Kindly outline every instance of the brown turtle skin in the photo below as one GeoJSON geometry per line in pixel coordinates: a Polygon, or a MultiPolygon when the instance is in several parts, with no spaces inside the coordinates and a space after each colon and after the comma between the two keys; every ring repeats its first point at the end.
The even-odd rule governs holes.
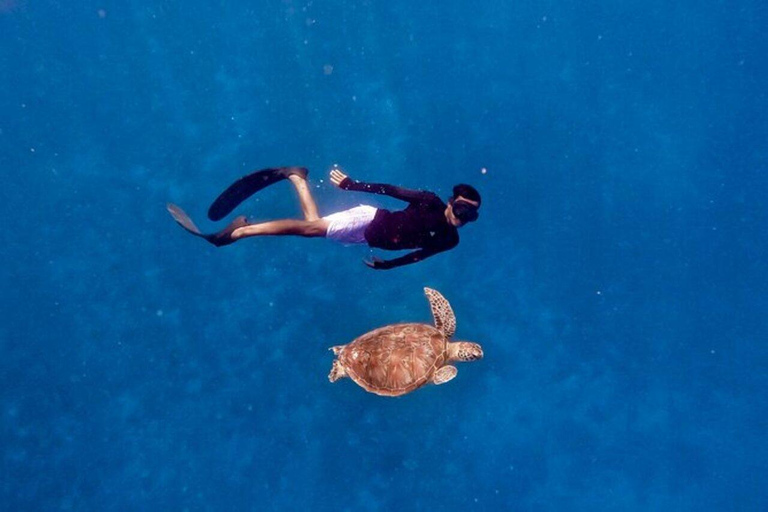
{"type": "Polygon", "coordinates": [[[383,396],[399,396],[413,391],[431,381],[436,369],[440,368],[447,361],[446,346],[446,339],[440,331],[431,325],[416,323],[403,323],[385,326],[366,333],[341,348],[336,356],[349,377],[359,385],[368,391],[383,396]]]}

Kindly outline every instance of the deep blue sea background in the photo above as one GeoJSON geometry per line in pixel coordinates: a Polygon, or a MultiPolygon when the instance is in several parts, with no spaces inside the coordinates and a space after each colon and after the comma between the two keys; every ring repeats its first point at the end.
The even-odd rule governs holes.
{"type": "MultiPolygon", "coordinates": [[[[768,8],[764,1],[402,1],[149,2],[0,0],[0,170],[2,177],[0,372],[0,509],[5,510],[548,510],[768,511],[767,376],[768,66],[768,8]],[[354,178],[432,190],[447,198],[455,182],[474,183],[484,198],[480,222],[462,229],[458,248],[412,267],[374,272],[360,263],[370,250],[299,238],[249,240],[218,250],[182,232],[164,211],[167,200],[183,205],[206,231],[220,227],[204,220],[208,204],[231,181],[255,168],[280,165],[306,165],[323,215],[365,201],[395,209],[397,201],[334,189],[327,181],[328,168],[336,162],[354,178]],[[431,321],[423,286],[438,288],[451,302],[458,317],[458,337],[483,343],[485,360],[460,366],[456,380],[394,400],[368,394],[348,380],[328,383],[332,347],[375,327],[399,321],[431,321]]],[[[300,215],[291,186],[281,182],[237,210],[258,219],[300,215]]]]}

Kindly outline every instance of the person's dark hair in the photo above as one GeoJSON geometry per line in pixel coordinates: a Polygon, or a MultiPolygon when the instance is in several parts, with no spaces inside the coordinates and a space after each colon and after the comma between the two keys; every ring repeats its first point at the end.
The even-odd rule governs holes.
{"type": "Polygon", "coordinates": [[[481,202],[481,196],[474,187],[464,184],[458,184],[453,189],[453,195],[448,201],[452,205],[453,213],[462,223],[477,221],[479,214],[478,210],[481,202]],[[467,200],[477,202],[477,206],[471,204],[465,201],[455,201],[460,196],[467,200]]]}
{"type": "Polygon", "coordinates": [[[456,199],[459,195],[469,200],[477,202],[479,207],[481,203],[481,197],[479,193],[475,188],[470,185],[466,184],[459,184],[453,187],[453,195],[450,199],[456,199]]]}

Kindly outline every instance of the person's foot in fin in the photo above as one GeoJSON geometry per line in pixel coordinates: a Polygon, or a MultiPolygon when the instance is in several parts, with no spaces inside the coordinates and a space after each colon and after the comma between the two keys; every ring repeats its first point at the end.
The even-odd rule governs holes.
{"type": "Polygon", "coordinates": [[[296,175],[300,177],[305,180],[307,179],[308,169],[301,167],[284,167],[275,169],[276,174],[283,176],[286,180],[290,175],[296,175]]]}
{"type": "Polygon", "coordinates": [[[239,228],[248,225],[247,217],[243,216],[239,216],[232,221],[227,227],[217,233],[208,235],[202,235],[205,239],[217,247],[225,246],[233,243],[238,239],[232,238],[232,233],[239,228]]]}
{"type": "Polygon", "coordinates": [[[218,196],[209,208],[208,215],[209,219],[213,221],[221,220],[228,215],[241,203],[257,192],[279,181],[286,179],[292,175],[297,175],[306,180],[308,169],[301,167],[281,167],[279,168],[270,168],[256,171],[239,179],[218,196]]]}
{"type": "Polygon", "coordinates": [[[227,227],[215,234],[203,234],[186,213],[181,208],[169,202],[167,209],[177,223],[189,233],[204,239],[218,247],[228,245],[237,241],[230,236],[237,229],[248,224],[247,220],[245,216],[240,216],[233,220],[227,227]]]}

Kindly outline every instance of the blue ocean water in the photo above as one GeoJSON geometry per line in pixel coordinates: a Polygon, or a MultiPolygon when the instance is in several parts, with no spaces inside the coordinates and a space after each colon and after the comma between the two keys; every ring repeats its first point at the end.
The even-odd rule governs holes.
{"type": "MultiPolygon", "coordinates": [[[[7,510],[589,510],[760,511],[768,509],[766,375],[768,131],[768,7],[759,1],[442,2],[366,1],[149,2],[0,0],[0,171],[3,175],[0,352],[0,508],[7,510]],[[299,238],[250,239],[218,250],[186,234],[166,215],[165,202],[182,204],[206,231],[221,227],[204,221],[207,206],[232,180],[256,168],[279,165],[306,165],[323,215],[366,201],[395,209],[397,201],[333,189],[326,172],[336,162],[354,178],[432,190],[446,198],[456,182],[473,183],[484,196],[480,220],[462,229],[460,246],[419,264],[390,271],[371,271],[360,262],[370,250],[299,238]],[[399,321],[431,321],[422,287],[437,288],[450,300],[458,319],[458,337],[483,344],[485,360],[460,366],[455,380],[395,400],[370,395],[346,379],[330,385],[331,346],[348,342],[371,328],[399,321]]],[[[291,187],[278,183],[238,209],[258,220],[300,215],[291,187]]]]}

